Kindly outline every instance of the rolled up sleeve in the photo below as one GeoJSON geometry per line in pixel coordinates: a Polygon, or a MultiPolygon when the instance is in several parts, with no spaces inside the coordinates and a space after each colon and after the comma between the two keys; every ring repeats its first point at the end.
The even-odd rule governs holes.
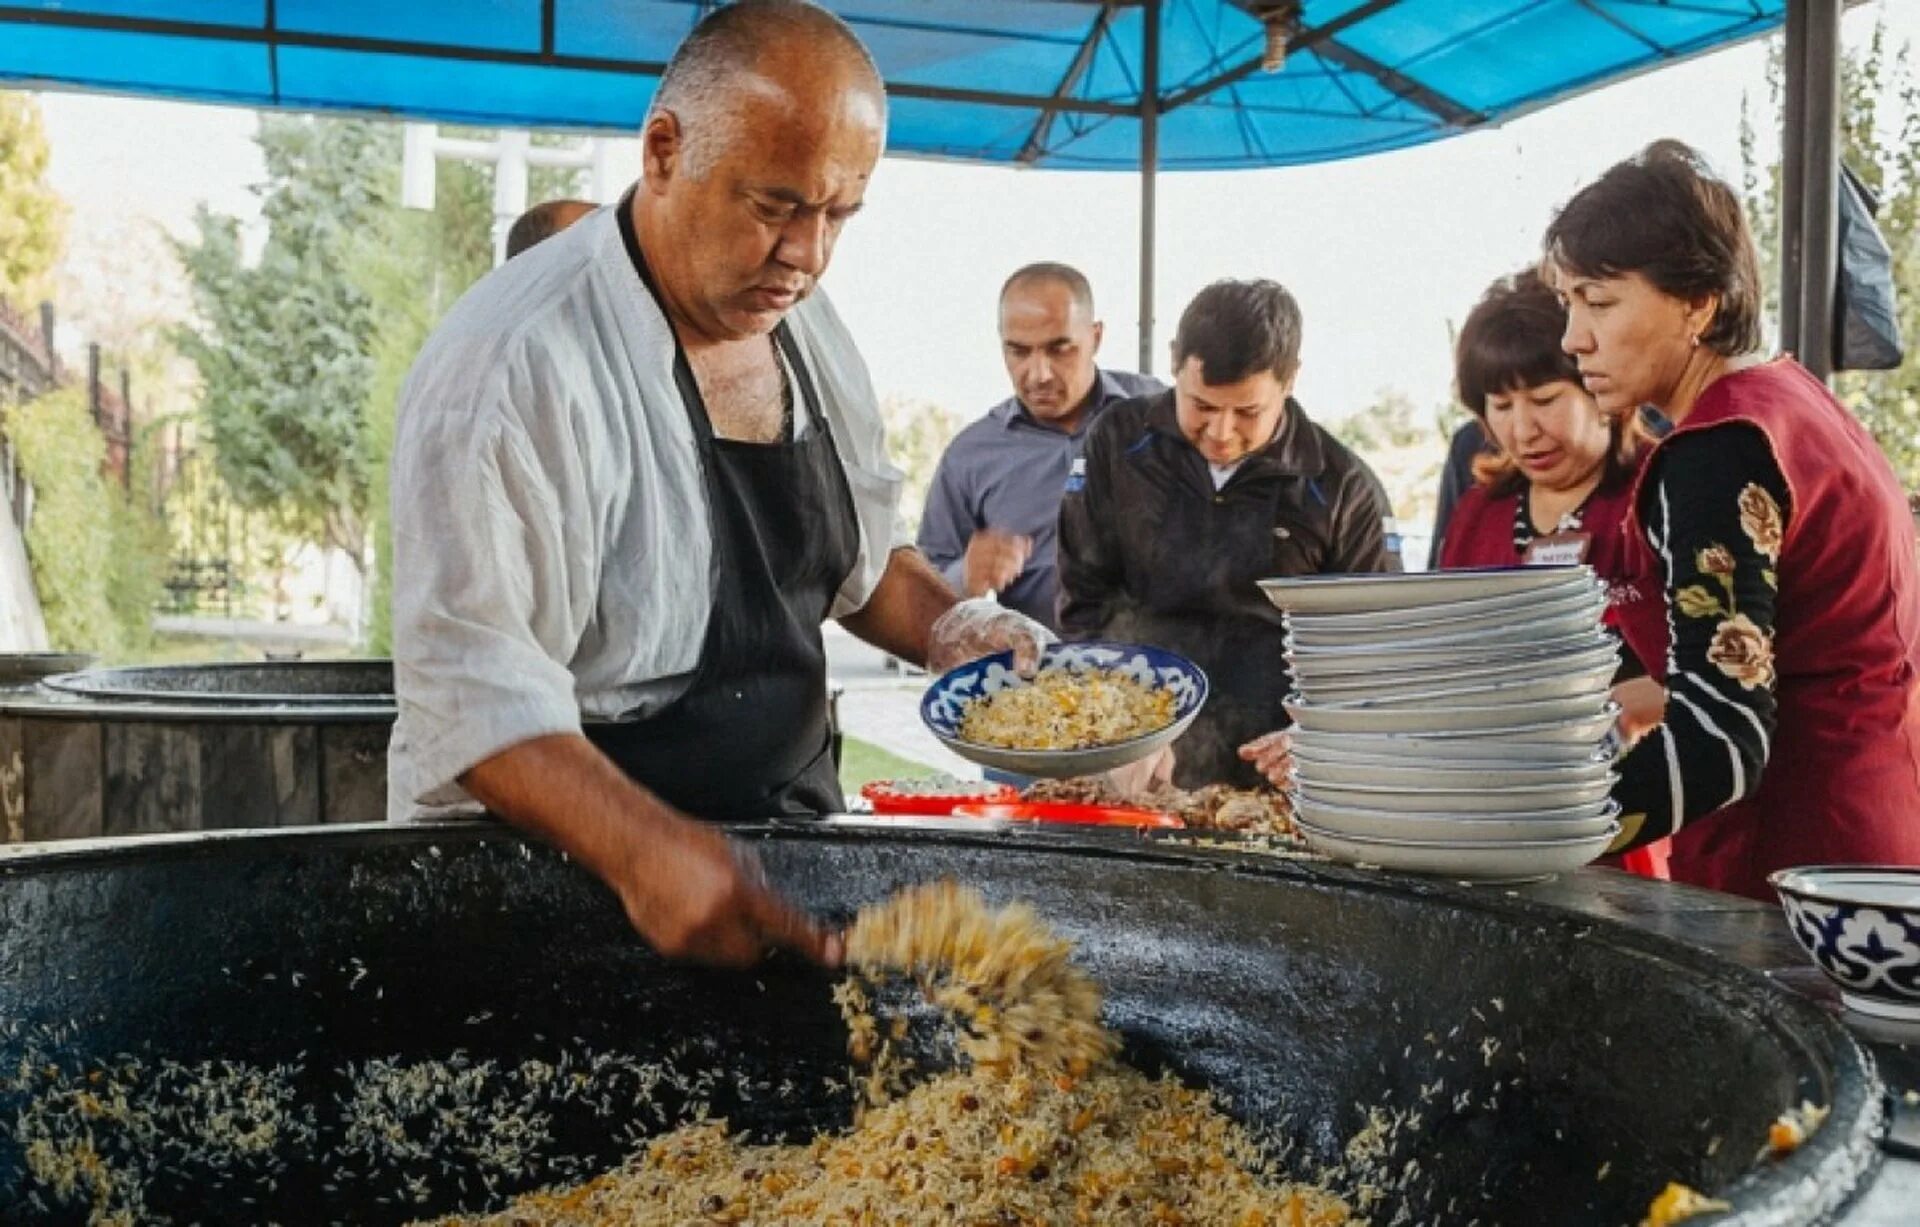
{"type": "Polygon", "coordinates": [[[396,447],[393,488],[394,660],[398,707],[390,812],[459,801],[455,780],[472,767],[530,738],[580,730],[580,715],[569,663],[580,641],[574,589],[587,580],[568,540],[560,500],[524,434],[506,414],[431,416],[403,434],[396,447]]]}

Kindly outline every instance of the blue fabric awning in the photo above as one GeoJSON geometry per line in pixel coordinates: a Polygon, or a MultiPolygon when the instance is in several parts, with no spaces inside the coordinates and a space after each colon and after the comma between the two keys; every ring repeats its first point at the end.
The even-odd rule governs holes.
{"type": "MultiPolygon", "coordinates": [[[[1143,99],[1158,100],[1158,166],[1170,170],[1294,165],[1350,157],[1423,143],[1507,119],[1613,80],[1771,30],[1782,22],[1787,0],[1199,0],[1160,0],[1157,89],[1148,90],[1144,0],[830,0],[872,49],[893,93],[892,153],[1071,169],[1137,170],[1141,165],[1143,99]],[[1270,12],[1289,49],[1280,72],[1261,70],[1270,26],[1257,13],[1270,12]]],[[[0,0],[0,81],[268,107],[381,114],[472,125],[631,132],[640,124],[661,65],[710,0],[0,0]]]]}

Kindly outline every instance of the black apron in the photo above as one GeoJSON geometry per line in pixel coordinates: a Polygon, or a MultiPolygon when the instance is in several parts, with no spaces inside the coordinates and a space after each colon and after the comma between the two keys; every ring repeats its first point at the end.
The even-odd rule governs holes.
{"type": "MultiPolygon", "coordinates": [[[[643,720],[586,724],[585,735],[631,777],[688,815],[711,820],[817,816],[842,811],[845,804],[831,752],[822,623],[858,556],[858,525],[852,494],[798,347],[783,321],[773,335],[788,364],[809,427],[800,439],[761,444],[717,438],[687,357],[676,340],[674,376],[697,442],[711,524],[711,611],[698,663],[686,693],[643,720]]],[[[623,204],[619,221],[634,262],[650,293],[654,289],[623,204]]]]}

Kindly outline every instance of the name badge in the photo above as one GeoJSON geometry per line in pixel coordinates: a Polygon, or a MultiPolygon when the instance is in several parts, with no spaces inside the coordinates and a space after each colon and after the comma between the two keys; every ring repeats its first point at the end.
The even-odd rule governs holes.
{"type": "Polygon", "coordinates": [[[1586,562],[1591,544],[1591,535],[1586,533],[1557,533],[1536,537],[1524,553],[1523,560],[1527,566],[1558,566],[1577,565],[1586,562]]]}

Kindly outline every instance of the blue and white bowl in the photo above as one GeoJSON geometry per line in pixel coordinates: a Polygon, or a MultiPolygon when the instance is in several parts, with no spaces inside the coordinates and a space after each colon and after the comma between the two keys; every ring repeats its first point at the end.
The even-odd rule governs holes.
{"type": "Polygon", "coordinates": [[[1175,712],[1172,723],[1146,735],[1113,744],[1077,750],[1019,750],[964,741],[958,734],[965,711],[972,700],[1031,683],[1014,672],[1011,652],[1001,652],[956,668],[931,683],[921,702],[922,721],[953,753],[981,765],[1032,777],[1067,778],[1101,773],[1148,757],[1181,736],[1208,698],[1208,679],[1196,665],[1177,654],[1146,646],[1096,641],[1050,645],[1041,652],[1040,671],[1118,672],[1150,687],[1169,691],[1174,696],[1175,712]]]}
{"type": "Polygon", "coordinates": [[[1810,866],[1777,871],[1767,879],[1781,897],[1790,931],[1834,984],[1848,1007],[1863,1014],[1906,1022],[1920,1022],[1920,869],[1864,866],[1810,866]]]}

